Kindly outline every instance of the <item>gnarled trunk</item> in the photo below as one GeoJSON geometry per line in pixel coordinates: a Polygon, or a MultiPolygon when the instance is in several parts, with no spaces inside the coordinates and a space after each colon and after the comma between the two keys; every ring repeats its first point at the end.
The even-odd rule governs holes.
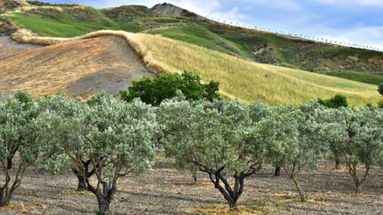
{"type": "Polygon", "coordinates": [[[9,205],[10,203],[10,198],[7,191],[6,192],[6,188],[1,188],[0,191],[0,207],[4,207],[9,205]]]}
{"type": "Polygon", "coordinates": [[[340,169],[340,162],[339,158],[336,158],[335,163],[335,167],[336,169],[340,169]]]}
{"type": "Polygon", "coordinates": [[[0,188],[0,207],[8,206],[9,205],[12,198],[14,192],[20,187],[23,177],[24,172],[26,168],[27,167],[21,164],[19,165],[13,182],[11,182],[11,177],[8,170],[7,166],[3,163],[3,170],[5,177],[5,181],[4,185],[0,188]]]}
{"type": "Polygon", "coordinates": [[[97,198],[99,208],[98,215],[105,215],[109,213],[109,208],[114,196],[117,191],[117,186],[116,188],[118,177],[112,181],[112,184],[108,184],[108,183],[104,181],[100,181],[101,187],[99,184],[96,188],[91,184],[90,184],[89,180],[86,180],[87,184],[88,190],[95,194],[97,198]]]}
{"type": "Polygon", "coordinates": [[[89,171],[90,163],[91,163],[90,161],[86,161],[86,162],[81,160],[81,165],[82,163],[83,170],[81,171],[76,168],[73,168],[72,170],[74,174],[75,174],[78,179],[78,183],[77,190],[79,191],[83,191],[88,190],[87,183],[88,182],[86,182],[88,178],[92,177],[92,176],[94,173],[94,169],[91,171],[89,171]]]}
{"type": "Polygon", "coordinates": [[[360,176],[359,178],[358,173],[357,165],[353,165],[349,163],[348,165],[349,171],[349,173],[353,180],[355,187],[355,192],[358,193],[360,192],[360,189],[363,184],[369,175],[369,173],[371,169],[371,165],[369,164],[365,164],[365,171],[361,178],[360,176]]]}
{"type": "Polygon", "coordinates": [[[112,199],[112,197],[105,196],[101,194],[99,195],[95,195],[97,196],[98,206],[99,204],[99,209],[98,213],[99,215],[103,215],[108,214],[110,206],[112,199]]]}
{"type": "Polygon", "coordinates": [[[79,175],[77,175],[78,180],[78,184],[77,191],[86,191],[87,189],[86,177],[79,175]]]}
{"type": "Polygon", "coordinates": [[[7,158],[7,168],[8,170],[12,169],[13,163],[12,159],[13,161],[13,158],[7,158]]]}
{"type": "Polygon", "coordinates": [[[274,176],[278,177],[279,176],[281,175],[281,167],[279,166],[275,168],[275,171],[274,176]]]}
{"type": "Polygon", "coordinates": [[[215,188],[219,190],[220,192],[224,197],[228,204],[230,208],[230,210],[234,211],[238,209],[237,204],[238,199],[239,199],[243,192],[244,186],[244,179],[252,175],[258,170],[261,168],[252,168],[250,172],[244,173],[238,173],[233,176],[235,180],[234,185],[233,187],[228,181],[223,172],[224,168],[226,167],[222,167],[216,171],[208,169],[200,164],[200,170],[209,174],[209,177],[212,183],[214,184],[215,188]]]}

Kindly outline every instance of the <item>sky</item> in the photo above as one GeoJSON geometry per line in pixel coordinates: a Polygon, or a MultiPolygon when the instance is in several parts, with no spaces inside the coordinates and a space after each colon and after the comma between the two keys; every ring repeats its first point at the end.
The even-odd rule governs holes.
{"type": "Polygon", "coordinates": [[[123,5],[131,5],[131,4],[151,6],[158,3],[168,2],[189,10],[203,16],[228,23],[253,26],[266,30],[279,31],[325,38],[342,42],[354,43],[372,46],[383,49],[383,0],[45,0],[43,1],[54,3],[76,3],[83,4],[99,8],[105,8],[123,5]]]}

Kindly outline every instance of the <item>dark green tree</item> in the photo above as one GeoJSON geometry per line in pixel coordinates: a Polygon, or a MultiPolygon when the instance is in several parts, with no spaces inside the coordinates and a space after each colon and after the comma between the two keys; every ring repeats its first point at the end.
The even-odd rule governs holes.
{"type": "Polygon", "coordinates": [[[383,95],[383,83],[381,83],[380,85],[379,83],[378,90],[379,94],[383,95]]]}
{"type": "Polygon", "coordinates": [[[336,94],[333,98],[322,100],[324,99],[318,99],[318,103],[329,108],[333,108],[348,107],[348,104],[346,96],[340,94],[336,94]]]}
{"type": "Polygon", "coordinates": [[[163,100],[172,98],[176,96],[177,90],[180,90],[187,99],[194,100],[206,99],[211,101],[219,98],[218,92],[219,82],[211,81],[207,84],[201,83],[201,80],[199,76],[189,72],[185,72],[182,74],[167,74],[159,75],[153,79],[145,77],[138,81],[133,81],[133,85],[129,87],[128,91],[120,91],[121,99],[128,102],[132,101],[135,98],[140,98],[144,102],[156,106],[160,105],[163,100]]]}

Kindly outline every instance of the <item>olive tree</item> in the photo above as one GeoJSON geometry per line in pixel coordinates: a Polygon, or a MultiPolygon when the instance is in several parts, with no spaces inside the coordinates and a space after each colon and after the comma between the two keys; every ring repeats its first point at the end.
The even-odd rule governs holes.
{"type": "Polygon", "coordinates": [[[323,125],[328,127],[326,134],[324,138],[336,145],[345,161],[355,187],[355,192],[359,192],[360,188],[368,177],[371,169],[373,166],[379,163],[381,155],[383,151],[383,145],[382,141],[383,135],[383,130],[382,125],[383,119],[383,115],[381,111],[368,108],[363,108],[359,110],[355,110],[350,108],[343,108],[339,109],[326,110],[323,117],[327,117],[328,125],[323,125]]]}
{"type": "Polygon", "coordinates": [[[192,158],[191,160],[189,156],[185,156],[188,152],[184,150],[180,150],[172,144],[177,142],[178,138],[184,134],[183,132],[187,130],[189,125],[188,117],[191,113],[192,104],[185,100],[186,98],[181,94],[169,100],[165,100],[165,104],[160,106],[157,110],[157,120],[161,127],[161,137],[159,141],[167,157],[175,157],[178,162],[175,163],[175,167],[180,170],[190,171],[193,177],[193,183],[196,184],[197,182],[197,177],[198,167],[194,164],[192,158]]]}
{"type": "Polygon", "coordinates": [[[13,195],[16,190],[21,185],[25,170],[30,166],[36,164],[39,153],[40,146],[39,142],[39,138],[36,131],[38,129],[35,124],[35,119],[38,114],[39,110],[37,103],[29,99],[26,101],[17,96],[27,96],[27,94],[22,93],[18,93],[16,97],[10,99],[4,103],[0,103],[0,164],[3,171],[2,182],[0,186],[0,207],[9,205],[13,195]],[[17,164],[11,165],[17,154],[18,161],[17,164]]]}
{"type": "Polygon", "coordinates": [[[168,114],[172,112],[178,114],[173,118],[168,117],[167,125],[173,126],[179,123],[183,126],[177,127],[178,130],[167,136],[165,141],[169,148],[173,148],[174,155],[176,162],[180,168],[189,168],[191,163],[197,166],[201,172],[207,173],[211,181],[224,197],[232,210],[237,209],[237,202],[244,190],[244,180],[255,173],[260,169],[263,162],[266,151],[265,145],[261,142],[257,141],[256,125],[258,121],[252,121],[260,117],[258,113],[264,110],[264,105],[254,105],[252,111],[249,106],[241,104],[237,102],[213,101],[214,102],[204,101],[189,102],[185,101],[168,101],[161,104],[159,114],[163,113],[168,114]],[[229,183],[232,178],[233,183],[229,183]]]}
{"type": "MultiPolygon", "coordinates": [[[[87,185],[87,189],[93,193],[97,198],[99,209],[99,214],[104,214],[108,213],[113,197],[117,191],[117,185],[119,178],[125,176],[130,173],[139,173],[151,167],[154,159],[156,150],[153,138],[157,130],[156,116],[152,107],[143,103],[138,100],[128,103],[117,100],[110,96],[100,95],[85,107],[84,118],[80,124],[84,127],[82,136],[84,140],[77,142],[81,145],[75,147],[81,147],[85,157],[89,159],[94,172],[93,176],[86,179],[87,185]]],[[[62,164],[68,164],[70,168],[82,165],[82,161],[74,158],[69,154],[64,146],[52,159],[45,163],[52,166],[51,171],[69,167],[62,164]]],[[[60,146],[51,146],[60,149],[60,146]]]]}
{"type": "MultiPolygon", "coordinates": [[[[40,116],[38,121],[42,130],[45,144],[43,158],[44,161],[40,167],[48,172],[58,174],[55,170],[60,170],[60,168],[49,169],[52,165],[44,165],[44,163],[49,162],[53,159],[59,159],[61,155],[60,152],[65,152],[65,155],[70,157],[73,161],[72,171],[78,179],[78,183],[77,190],[82,191],[87,189],[86,179],[91,177],[94,173],[94,169],[91,165],[91,161],[87,156],[84,145],[88,144],[85,136],[90,128],[86,123],[86,115],[87,107],[79,100],[68,99],[66,96],[58,94],[52,97],[46,97],[40,100],[40,106],[44,111],[40,116]]],[[[58,164],[60,162],[53,162],[58,164]]]]}
{"type": "Polygon", "coordinates": [[[278,107],[273,107],[271,113],[260,122],[258,128],[259,128],[260,138],[267,143],[268,152],[268,156],[272,161],[274,165],[282,167],[286,173],[293,181],[299,193],[301,201],[307,200],[300,184],[298,176],[303,167],[316,167],[321,159],[321,151],[325,150],[325,146],[318,140],[318,131],[320,127],[315,120],[315,114],[305,114],[299,109],[297,109],[292,106],[276,106],[278,107]]]}
{"type": "Polygon", "coordinates": [[[316,121],[322,125],[322,129],[324,134],[321,141],[329,147],[328,153],[330,158],[335,160],[335,169],[340,169],[341,159],[344,157],[343,154],[344,147],[342,143],[346,138],[346,134],[341,126],[338,124],[343,121],[344,117],[341,111],[334,110],[330,109],[322,108],[316,121]]]}

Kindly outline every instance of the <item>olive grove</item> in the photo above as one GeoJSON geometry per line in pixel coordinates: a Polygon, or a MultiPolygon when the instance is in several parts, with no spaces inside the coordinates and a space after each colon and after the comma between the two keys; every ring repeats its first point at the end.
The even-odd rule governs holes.
{"type": "Polygon", "coordinates": [[[0,157],[2,172],[0,176],[0,208],[9,205],[15,192],[21,185],[25,171],[29,166],[53,175],[71,173],[79,179],[77,189],[90,191],[96,198],[98,205],[98,214],[108,214],[111,210],[111,203],[118,190],[118,180],[126,175],[140,173],[152,167],[156,156],[167,156],[174,159],[176,169],[194,172],[198,170],[205,174],[226,201],[231,210],[237,210],[239,201],[246,188],[245,180],[254,180],[250,177],[257,173],[265,163],[282,168],[295,186],[302,202],[307,199],[299,179],[302,170],[320,167],[324,159],[334,158],[338,166],[341,162],[348,170],[356,192],[360,192],[368,177],[372,168],[383,164],[383,113],[382,109],[364,108],[356,109],[347,107],[329,108],[319,103],[313,103],[299,106],[283,105],[272,107],[259,102],[244,104],[235,101],[213,100],[191,100],[180,94],[174,98],[164,100],[157,106],[146,104],[137,99],[127,102],[102,94],[87,100],[69,98],[63,95],[47,96],[39,98],[33,98],[24,93],[17,93],[17,95],[0,100],[0,157]]]}

